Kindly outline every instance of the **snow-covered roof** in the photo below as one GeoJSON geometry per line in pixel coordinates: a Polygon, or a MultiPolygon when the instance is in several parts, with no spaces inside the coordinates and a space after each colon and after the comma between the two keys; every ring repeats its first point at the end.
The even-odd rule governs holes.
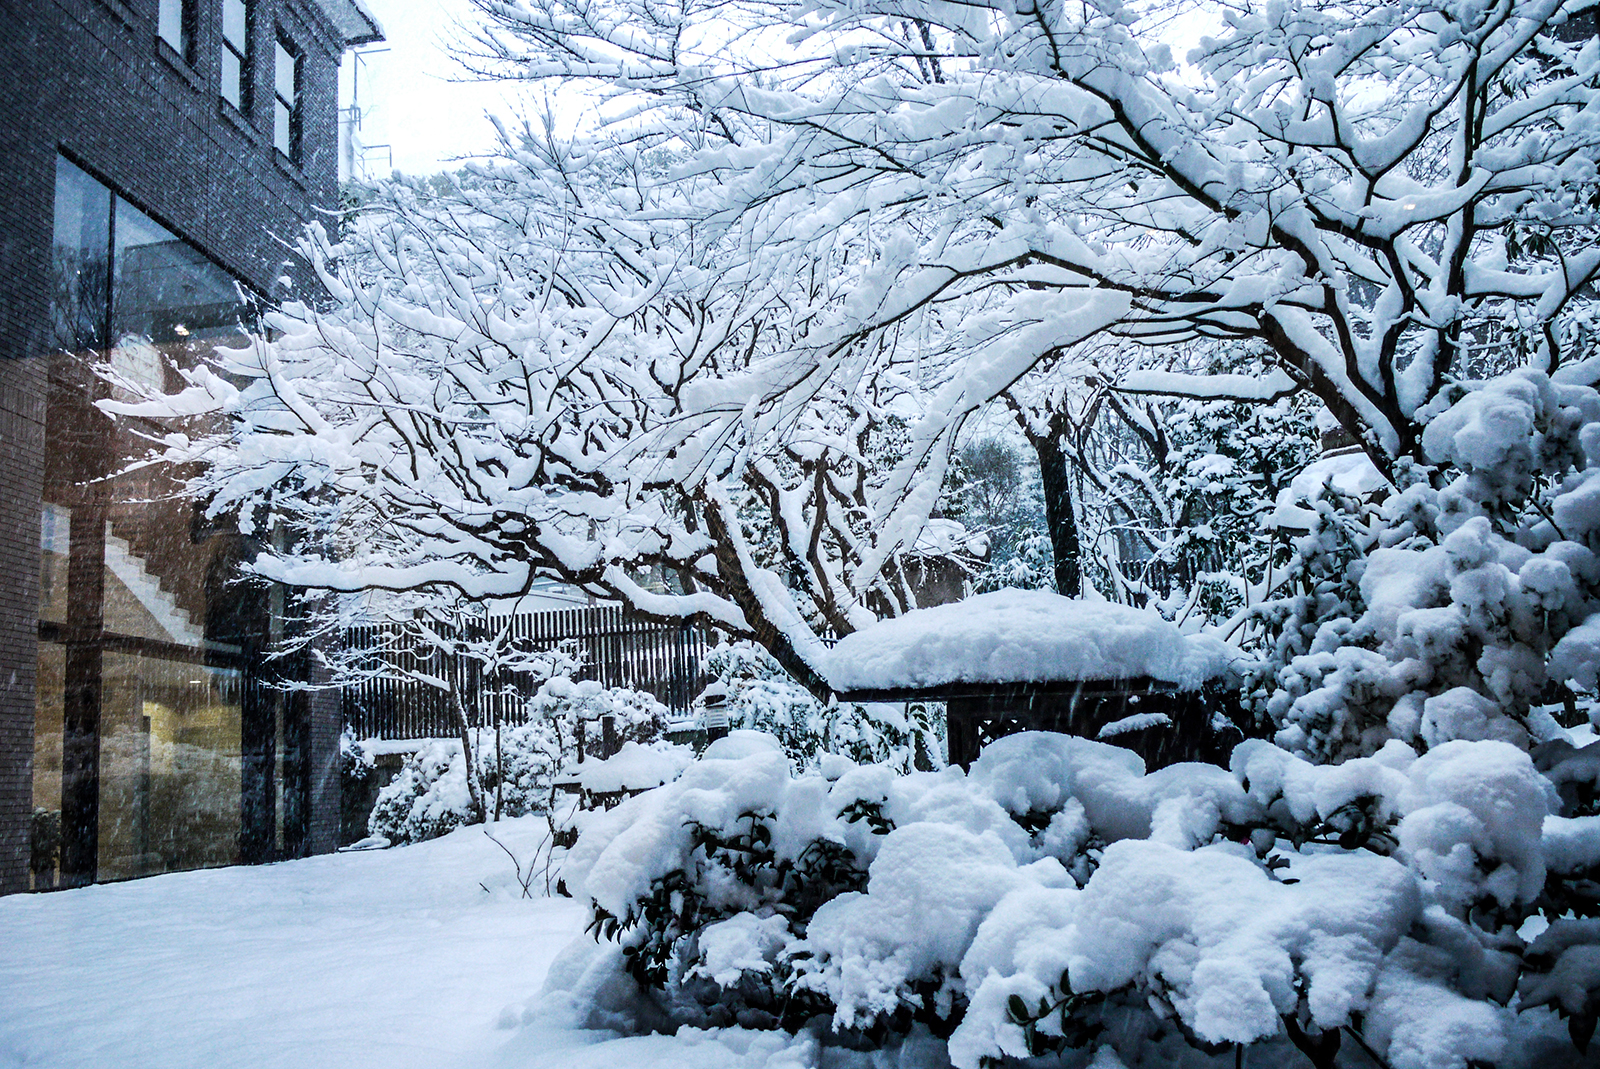
{"type": "Polygon", "coordinates": [[[317,6],[340,34],[346,47],[376,42],[384,39],[383,28],[361,0],[316,0],[317,6]]]}
{"type": "Polygon", "coordinates": [[[1189,689],[1224,674],[1231,659],[1231,649],[1214,637],[1185,635],[1155,612],[1106,602],[1066,598],[1050,592],[1007,589],[905,614],[858,631],[842,639],[826,656],[821,667],[833,688],[841,693],[926,690],[964,683],[1000,684],[1151,679],[1189,689]]]}

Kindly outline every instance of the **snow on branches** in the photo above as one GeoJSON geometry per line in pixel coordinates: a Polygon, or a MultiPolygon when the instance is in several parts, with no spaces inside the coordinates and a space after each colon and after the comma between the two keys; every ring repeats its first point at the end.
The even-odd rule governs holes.
{"type": "Polygon", "coordinates": [[[848,273],[848,296],[819,299],[782,391],[761,399],[779,409],[868,340],[911,338],[948,367],[947,391],[913,441],[932,449],[969,400],[993,394],[1077,335],[1107,334],[1144,347],[1197,338],[1257,339],[1274,362],[1261,374],[1188,375],[1129,368],[1125,390],[1256,401],[1312,390],[1387,471],[1397,457],[1422,458],[1422,412],[1456,377],[1529,361],[1549,372],[1582,356],[1600,253],[1600,127],[1594,122],[1600,49],[1558,29],[1586,0],[1425,0],[1386,4],[1298,0],[1220,12],[1184,62],[1175,64],[1165,10],[1121,3],[767,2],[684,6],[668,18],[638,0],[484,0],[480,61],[515,76],[597,83],[634,105],[617,121],[633,134],[686,148],[676,174],[715,177],[720,192],[700,215],[709,224],[756,226],[764,239],[748,256],[809,261],[845,242],[866,251],[848,273]]]}

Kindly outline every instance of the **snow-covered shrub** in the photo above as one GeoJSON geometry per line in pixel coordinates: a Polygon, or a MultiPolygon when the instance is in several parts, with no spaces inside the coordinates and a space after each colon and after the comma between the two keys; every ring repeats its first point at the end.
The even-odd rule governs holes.
{"type": "Polygon", "coordinates": [[[595,681],[576,681],[559,677],[546,681],[527,702],[528,720],[523,724],[473,730],[470,736],[476,775],[485,813],[475,812],[460,740],[431,740],[410,756],[394,779],[380,792],[368,823],[368,832],[397,844],[427,840],[489,816],[512,817],[547,809],[553,777],[578,759],[577,741],[579,725],[584,725],[591,748],[600,740],[600,718],[613,717],[616,734],[621,742],[652,743],[665,729],[667,709],[651,695],[625,688],[607,688],[595,681]]]}
{"type": "Polygon", "coordinates": [[[1130,751],[1070,736],[1024,732],[991,743],[971,768],[907,773],[832,757],[795,774],[774,739],[739,731],[714,745],[677,781],[589,819],[565,870],[568,883],[592,901],[594,934],[622,945],[616,966],[644,991],[634,1023],[797,1028],[823,1014],[843,1041],[877,1041],[920,1023],[949,1040],[950,1059],[962,1069],[1064,1049],[1107,1047],[1128,1066],[1205,1064],[1205,1055],[1248,1044],[1251,1066],[1332,1065],[1343,1037],[1364,1044],[1393,1069],[1466,1069],[1467,1065],[1577,1066],[1600,990],[1594,923],[1572,920],[1551,896],[1552,882],[1600,859],[1600,817],[1563,816],[1563,783],[1592,783],[1600,755],[1555,749],[1535,760],[1502,740],[1448,741],[1422,754],[1397,741],[1339,765],[1316,765],[1263,739],[1241,744],[1230,769],[1183,763],[1148,774],[1130,751]],[[1530,943],[1517,934],[1540,913],[1553,923],[1530,943]]]}
{"type": "Polygon", "coordinates": [[[1321,566],[1292,603],[1278,605],[1278,669],[1267,708],[1281,727],[1278,739],[1287,748],[1327,761],[1371,754],[1393,739],[1424,749],[1459,739],[1499,739],[1524,748],[1551,735],[1555,725],[1535,710],[1550,683],[1592,688],[1600,657],[1600,393],[1586,386],[1556,383],[1540,372],[1525,369],[1475,385],[1429,423],[1422,443],[1441,473],[1437,487],[1419,476],[1382,505],[1381,515],[1353,521],[1328,507],[1301,552],[1302,564],[1321,566]]]}
{"type": "Polygon", "coordinates": [[[861,764],[888,763],[902,771],[933,769],[943,765],[942,710],[932,703],[836,703],[826,706],[793,680],[771,656],[752,643],[732,643],[713,648],[706,657],[706,669],[725,685],[730,725],[769,734],[779,741],[786,755],[797,767],[815,765],[826,754],[839,754],[861,764]]]}
{"type": "Polygon", "coordinates": [[[611,717],[618,741],[649,742],[659,738],[666,728],[669,710],[651,694],[622,687],[606,687],[597,681],[556,677],[546,681],[525,705],[530,722],[543,721],[554,727],[563,761],[576,760],[576,739],[580,724],[584,725],[590,750],[598,742],[601,719],[611,717]]]}
{"type": "MultiPolygon", "coordinates": [[[[474,811],[461,744],[453,739],[429,740],[406,759],[398,774],[379,793],[368,822],[368,833],[397,845],[433,839],[463,825],[480,822],[484,817],[474,811]]],[[[498,802],[500,817],[513,817],[544,810],[548,804],[552,774],[560,767],[560,751],[555,733],[547,723],[537,722],[501,728],[499,747],[493,729],[475,730],[472,735],[473,755],[486,806],[492,811],[498,802]]]]}

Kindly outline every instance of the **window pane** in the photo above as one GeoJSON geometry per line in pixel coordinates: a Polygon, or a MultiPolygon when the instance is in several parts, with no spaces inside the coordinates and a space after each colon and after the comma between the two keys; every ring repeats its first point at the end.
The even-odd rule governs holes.
{"type": "Polygon", "coordinates": [[[41,508],[41,566],[39,619],[44,622],[63,624],[68,622],[68,570],[70,555],[71,512],[65,506],[46,501],[41,508]]]}
{"type": "Polygon", "coordinates": [[[222,22],[223,34],[226,40],[234,45],[240,54],[247,52],[247,27],[248,23],[247,10],[244,0],[223,0],[222,22]]]}
{"type": "Polygon", "coordinates": [[[241,792],[240,755],[241,675],[237,671],[147,656],[106,652],[101,717],[99,847],[98,875],[101,880],[237,862],[241,792]]]}
{"type": "Polygon", "coordinates": [[[276,46],[275,57],[275,86],[276,94],[291,106],[295,103],[297,96],[297,57],[284,46],[283,42],[279,41],[276,46]]]}
{"type": "Polygon", "coordinates": [[[64,712],[65,645],[41,640],[39,644],[33,771],[33,808],[30,840],[30,867],[33,890],[45,890],[57,887],[62,841],[62,771],[64,712]]]}
{"type": "Polygon", "coordinates": [[[51,349],[77,353],[104,348],[109,290],[110,191],[66,159],[57,157],[54,228],[52,246],[51,349]]]}
{"type": "Polygon", "coordinates": [[[234,280],[191,246],[127,202],[118,198],[116,222],[116,265],[111,337],[120,349],[130,344],[129,339],[141,339],[167,347],[182,347],[198,339],[234,333],[244,309],[234,280]]]}
{"type": "Polygon", "coordinates": [[[281,101],[277,101],[274,110],[274,143],[277,150],[285,155],[292,155],[291,132],[291,113],[288,107],[281,101]]]}
{"type": "Polygon", "coordinates": [[[160,0],[158,11],[158,35],[177,52],[186,58],[188,53],[185,20],[185,0],[160,0]]]}
{"type": "Polygon", "coordinates": [[[236,108],[242,110],[243,106],[242,79],[242,67],[239,57],[225,45],[221,53],[222,65],[221,92],[223,97],[236,108]]]}

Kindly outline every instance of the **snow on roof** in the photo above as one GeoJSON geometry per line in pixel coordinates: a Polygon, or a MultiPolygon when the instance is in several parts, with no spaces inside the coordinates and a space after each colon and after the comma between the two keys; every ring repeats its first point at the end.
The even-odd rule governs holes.
{"type": "Polygon", "coordinates": [[[385,40],[381,26],[362,0],[316,0],[318,6],[342,36],[344,48],[385,40]]]}
{"type": "Polygon", "coordinates": [[[993,684],[1149,678],[1191,689],[1226,672],[1232,653],[1224,643],[1210,636],[1186,636],[1155,612],[1101,601],[1074,600],[1050,592],[1006,589],[904,614],[845,636],[826,656],[821,667],[834,689],[843,692],[926,689],[961,683],[993,684]]]}

